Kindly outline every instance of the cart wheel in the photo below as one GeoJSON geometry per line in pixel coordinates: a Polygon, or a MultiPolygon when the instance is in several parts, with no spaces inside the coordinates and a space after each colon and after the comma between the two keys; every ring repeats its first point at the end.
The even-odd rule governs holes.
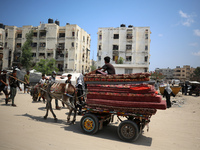
{"type": "Polygon", "coordinates": [[[83,131],[88,134],[94,134],[98,131],[99,127],[98,119],[95,115],[91,114],[87,114],[82,117],[80,122],[81,122],[80,124],[83,131]]]}
{"type": "Polygon", "coordinates": [[[137,124],[135,122],[128,120],[124,120],[126,121],[121,122],[118,128],[118,136],[123,140],[129,142],[135,141],[138,137],[139,135],[139,130],[137,124]]]}

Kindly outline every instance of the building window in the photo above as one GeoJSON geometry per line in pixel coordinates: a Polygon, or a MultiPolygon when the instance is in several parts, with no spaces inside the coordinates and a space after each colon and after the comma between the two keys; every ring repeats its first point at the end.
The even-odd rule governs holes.
{"type": "Polygon", "coordinates": [[[40,43],[40,47],[45,47],[46,45],[46,43],[40,43]]]}
{"type": "Polygon", "coordinates": [[[99,45],[99,50],[101,50],[101,45],[99,45]]]}
{"type": "Polygon", "coordinates": [[[119,46],[117,45],[113,45],[113,50],[118,50],[119,48],[119,46]]]}
{"type": "Polygon", "coordinates": [[[148,50],[148,46],[146,44],[145,46],[145,50],[148,50]]]}
{"type": "Polygon", "coordinates": [[[98,56],[98,60],[101,61],[101,56],[98,56]]]}
{"type": "Polygon", "coordinates": [[[8,37],[8,33],[6,31],[5,38],[7,38],[8,37]]]}
{"type": "Polygon", "coordinates": [[[36,57],[36,53],[32,53],[32,57],[36,57]]]}
{"type": "Polygon", "coordinates": [[[145,39],[148,39],[148,34],[145,34],[145,39]]]}
{"type": "Polygon", "coordinates": [[[132,34],[127,34],[127,39],[132,39],[132,34]]]}
{"type": "Polygon", "coordinates": [[[5,42],[5,48],[7,48],[7,42],[5,42]]]}
{"type": "Polygon", "coordinates": [[[68,64],[65,64],[65,68],[68,68],[68,64]]]}
{"type": "Polygon", "coordinates": [[[144,72],[147,72],[148,70],[148,68],[144,68],[144,72]]]}
{"type": "Polygon", "coordinates": [[[20,33],[21,34],[17,34],[17,38],[22,38],[22,34],[20,33]]]}
{"type": "Polygon", "coordinates": [[[72,41],[71,46],[74,47],[74,42],[73,43],[72,41]]]}
{"type": "Polygon", "coordinates": [[[83,42],[85,42],[85,36],[83,36],[83,42]]]}
{"type": "Polygon", "coordinates": [[[131,74],[132,73],[132,69],[126,69],[125,67],[125,74],[131,74]]]}
{"type": "Polygon", "coordinates": [[[47,56],[50,57],[51,55],[51,53],[47,53],[47,56]]]}
{"type": "Polygon", "coordinates": [[[65,33],[59,33],[59,38],[61,38],[65,37],[65,33]]]}
{"type": "Polygon", "coordinates": [[[75,36],[75,32],[72,32],[72,37],[74,37],[75,36]]]}
{"type": "Polygon", "coordinates": [[[83,53],[82,58],[83,63],[84,61],[84,59],[85,57],[83,53]]]}
{"type": "Polygon", "coordinates": [[[40,33],[40,37],[46,37],[46,31],[41,31],[40,33]]]}
{"type": "Polygon", "coordinates": [[[119,39],[119,34],[114,34],[114,39],[119,39]]]}
{"type": "Polygon", "coordinates": [[[33,32],[33,36],[36,37],[37,37],[37,32],[33,32]]]}
{"type": "Polygon", "coordinates": [[[132,45],[126,45],[126,50],[132,50],[132,45]]]}
{"type": "Polygon", "coordinates": [[[17,43],[16,47],[19,48],[21,48],[21,43],[17,43]]]}
{"type": "Polygon", "coordinates": [[[147,62],[148,58],[148,56],[145,56],[145,62],[147,62]]]}
{"type": "Polygon", "coordinates": [[[126,56],[126,61],[132,61],[132,56],[126,56]]]}
{"type": "Polygon", "coordinates": [[[68,52],[66,52],[66,58],[68,58],[68,52]]]}
{"type": "Polygon", "coordinates": [[[45,56],[45,53],[39,53],[39,56],[45,56]]]}
{"type": "Polygon", "coordinates": [[[37,47],[37,43],[32,43],[32,47],[37,47]]]}
{"type": "Polygon", "coordinates": [[[102,39],[102,35],[99,35],[99,40],[101,40],[102,39]]]}
{"type": "Polygon", "coordinates": [[[60,50],[64,50],[64,47],[65,43],[59,43],[58,48],[60,50]]]}

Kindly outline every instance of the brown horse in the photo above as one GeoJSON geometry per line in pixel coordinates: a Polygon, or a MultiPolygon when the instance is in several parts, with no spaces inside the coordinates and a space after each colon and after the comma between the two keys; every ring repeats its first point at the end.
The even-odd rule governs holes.
{"type": "Polygon", "coordinates": [[[39,93],[41,93],[41,96],[45,98],[47,100],[46,107],[46,116],[45,114],[44,119],[46,119],[48,115],[48,111],[50,110],[55,120],[57,120],[56,116],[53,111],[51,102],[53,98],[54,99],[58,99],[60,100],[67,105],[69,109],[69,113],[67,118],[67,122],[70,123],[70,117],[72,113],[73,110],[74,112],[74,117],[71,123],[75,123],[76,119],[76,114],[77,112],[75,107],[76,105],[76,99],[77,99],[74,86],[73,85],[69,83],[65,84],[61,83],[62,84],[54,83],[53,85],[49,83],[49,84],[44,85],[43,88],[39,88],[39,93]]]}

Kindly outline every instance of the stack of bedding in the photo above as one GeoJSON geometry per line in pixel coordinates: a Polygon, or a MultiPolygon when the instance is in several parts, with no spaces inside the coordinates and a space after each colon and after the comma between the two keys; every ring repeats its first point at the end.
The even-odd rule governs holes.
{"type": "Polygon", "coordinates": [[[85,81],[86,81],[88,90],[87,99],[86,104],[87,102],[88,107],[99,109],[106,109],[114,111],[121,111],[133,113],[144,114],[154,114],[156,113],[156,109],[166,109],[166,105],[165,101],[163,101],[160,95],[156,95],[158,94],[154,87],[154,85],[149,84],[148,79],[149,81],[149,73],[136,73],[138,74],[116,75],[90,75],[86,76],[85,81]],[[135,81],[132,80],[134,79],[135,81]]]}

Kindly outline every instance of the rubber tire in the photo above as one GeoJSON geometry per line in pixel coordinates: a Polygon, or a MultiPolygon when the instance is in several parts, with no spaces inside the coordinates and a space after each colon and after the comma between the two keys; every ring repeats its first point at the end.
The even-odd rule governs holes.
{"type": "Polygon", "coordinates": [[[99,121],[97,117],[95,115],[91,114],[88,114],[84,115],[81,119],[80,123],[81,129],[82,129],[84,133],[89,134],[94,134],[98,131],[99,127],[99,121]],[[88,120],[87,119],[93,123],[92,128],[91,130],[86,129],[84,125],[86,120],[87,122],[88,120]]]}
{"type": "Polygon", "coordinates": [[[137,140],[137,139],[139,136],[139,131],[138,126],[135,122],[128,120],[124,120],[126,121],[121,122],[119,126],[118,127],[118,135],[120,138],[121,139],[124,141],[128,142],[132,142],[136,140],[137,140]],[[129,137],[125,135],[124,135],[123,131],[127,131],[127,129],[130,134],[129,130],[131,129],[133,133],[134,134],[129,137]]]}

